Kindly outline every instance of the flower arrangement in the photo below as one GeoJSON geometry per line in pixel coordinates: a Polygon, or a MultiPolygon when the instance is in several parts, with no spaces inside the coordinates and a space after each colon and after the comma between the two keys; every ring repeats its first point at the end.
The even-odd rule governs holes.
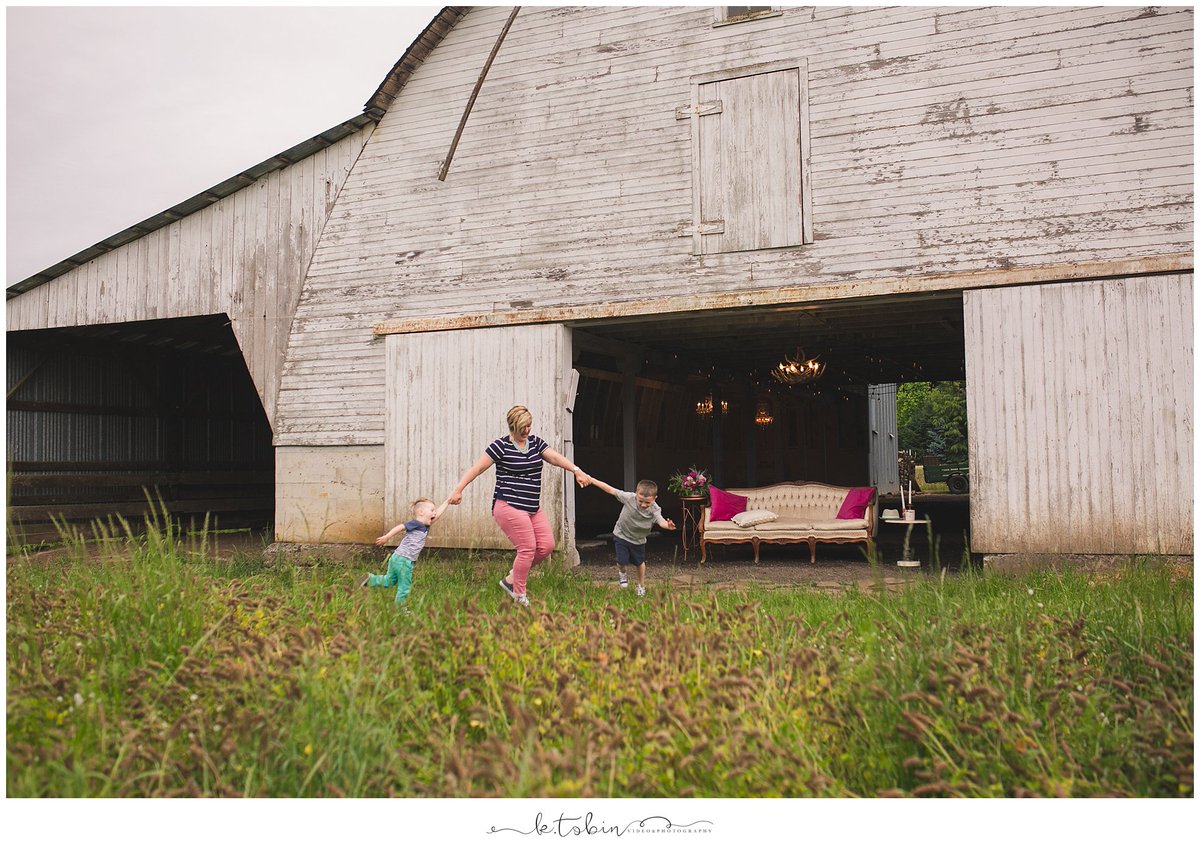
{"type": "Polygon", "coordinates": [[[706,471],[699,469],[695,466],[692,466],[684,472],[677,471],[672,475],[668,483],[668,490],[674,494],[684,497],[702,497],[708,495],[709,485],[709,479],[706,471]]]}

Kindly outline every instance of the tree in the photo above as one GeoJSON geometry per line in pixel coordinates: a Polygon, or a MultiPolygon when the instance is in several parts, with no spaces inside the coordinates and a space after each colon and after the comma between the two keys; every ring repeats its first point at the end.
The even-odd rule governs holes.
{"type": "Polygon", "coordinates": [[[946,461],[966,459],[968,431],[964,382],[947,382],[925,383],[902,383],[897,389],[897,435],[900,449],[912,449],[918,460],[924,455],[934,455],[946,461]]]}

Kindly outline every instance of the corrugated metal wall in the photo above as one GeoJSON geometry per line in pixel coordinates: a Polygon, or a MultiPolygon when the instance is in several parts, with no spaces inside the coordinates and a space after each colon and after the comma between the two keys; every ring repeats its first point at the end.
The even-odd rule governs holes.
{"type": "Polygon", "coordinates": [[[7,350],[7,455],[10,483],[10,519],[33,529],[43,527],[51,514],[80,519],[118,513],[138,517],[146,507],[142,489],[159,490],[169,505],[180,500],[180,511],[206,511],[205,499],[213,497],[212,510],[262,508],[270,519],[273,455],[270,430],[255,388],[240,358],[175,349],[113,346],[52,331],[9,334],[7,350]]]}
{"type": "Polygon", "coordinates": [[[983,553],[1193,553],[1193,313],[1192,276],[1187,274],[969,291],[964,296],[970,462],[972,548],[983,553]]]}

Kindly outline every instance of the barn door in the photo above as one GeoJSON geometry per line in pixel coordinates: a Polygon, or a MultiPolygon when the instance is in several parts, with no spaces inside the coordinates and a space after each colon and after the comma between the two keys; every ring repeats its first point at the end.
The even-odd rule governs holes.
{"type": "MultiPolygon", "coordinates": [[[[515,404],[525,405],[534,416],[533,431],[561,453],[573,459],[569,391],[572,381],[570,330],[561,324],[443,331],[391,335],[386,338],[385,509],[389,525],[408,519],[411,500],[424,495],[441,502],[491,441],[508,433],[504,414],[515,404]]],[[[495,475],[493,467],[470,484],[459,507],[451,507],[430,536],[430,547],[507,549],[512,547],[490,516],[495,475]]],[[[567,507],[567,472],[548,465],[543,472],[542,504],[549,515],[559,548],[574,558],[574,520],[567,507]]]]}
{"type": "Polygon", "coordinates": [[[897,384],[870,385],[868,390],[870,440],[869,453],[870,482],[882,494],[897,494],[899,486],[896,401],[897,384]]]}
{"type": "Polygon", "coordinates": [[[712,73],[693,78],[693,104],[681,114],[692,118],[693,148],[693,197],[695,237],[694,251],[699,254],[743,251],[801,245],[813,241],[809,180],[807,118],[807,64],[801,60],[712,73]]]}

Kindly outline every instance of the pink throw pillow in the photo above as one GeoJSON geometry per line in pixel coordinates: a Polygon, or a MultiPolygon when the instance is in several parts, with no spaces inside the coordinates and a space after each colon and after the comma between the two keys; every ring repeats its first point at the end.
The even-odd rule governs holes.
{"type": "Polygon", "coordinates": [[[875,487],[857,487],[850,489],[836,517],[840,519],[861,519],[865,517],[867,507],[871,504],[875,494],[875,487]]]}
{"type": "Polygon", "coordinates": [[[746,510],[748,498],[728,492],[710,486],[709,492],[710,500],[710,521],[725,521],[732,520],[735,515],[746,510]]]}

